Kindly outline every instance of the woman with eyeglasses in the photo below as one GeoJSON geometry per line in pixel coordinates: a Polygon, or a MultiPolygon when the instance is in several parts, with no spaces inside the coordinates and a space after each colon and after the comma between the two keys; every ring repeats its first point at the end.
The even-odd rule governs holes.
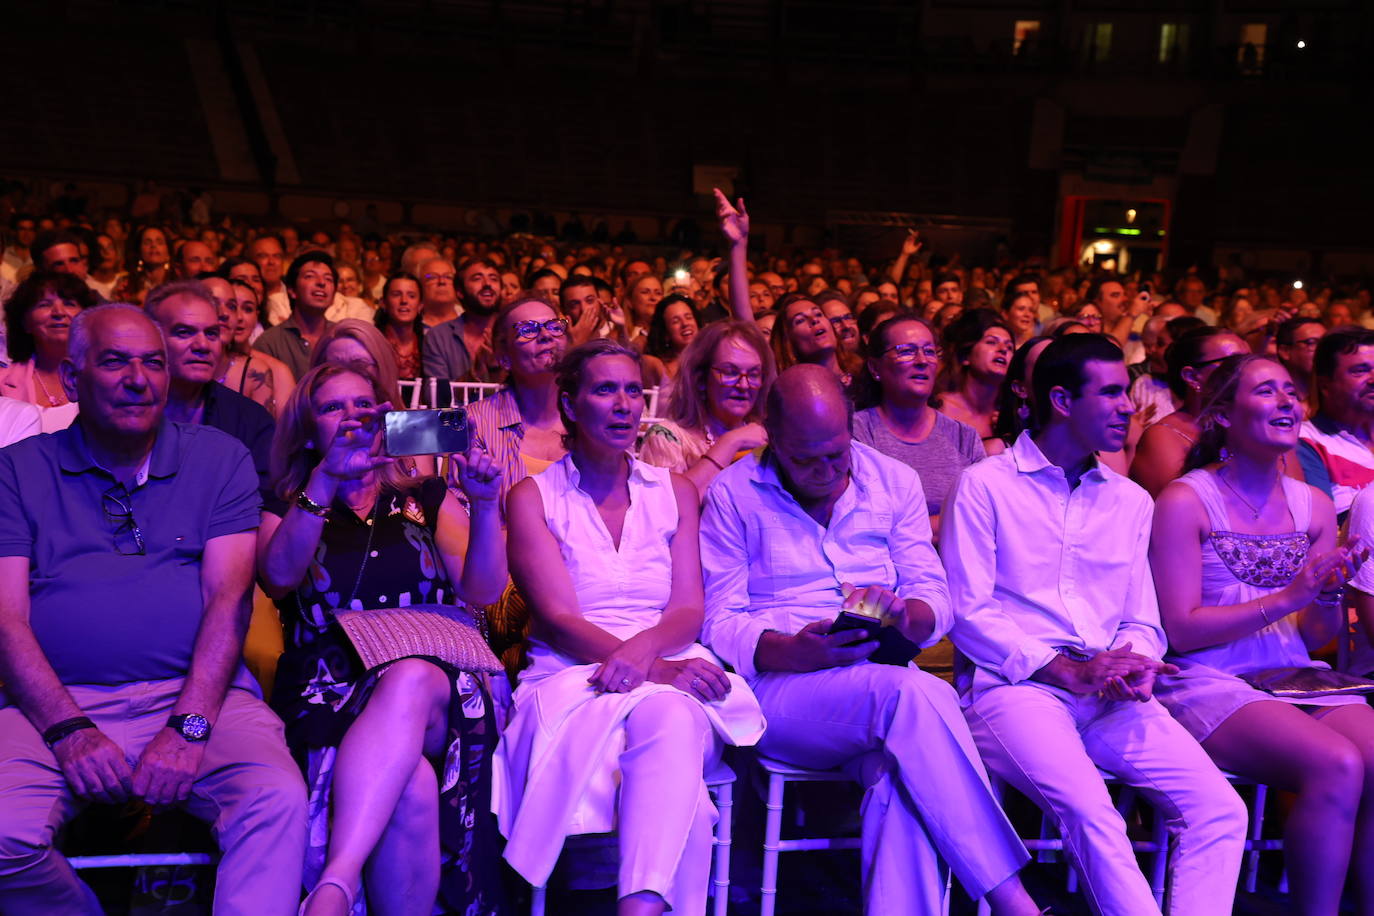
{"type": "Polygon", "coordinates": [[[1215,367],[1228,357],[1251,352],[1248,345],[1232,331],[1220,327],[1204,326],[1185,333],[1171,344],[1166,354],[1167,373],[1166,380],[1171,391],[1183,404],[1180,408],[1147,428],[1141,438],[1130,466],[1130,477],[1146,489],[1156,499],[1167,485],[1183,473],[1186,457],[1198,440],[1200,433],[1197,420],[1204,406],[1202,391],[1215,367]]]}
{"type": "Polygon", "coordinates": [[[863,408],[854,415],[853,438],[917,470],[924,492],[933,533],[938,540],[941,509],[963,469],[986,456],[980,436],[971,426],[940,413],[935,393],[940,353],[932,326],[914,312],[905,311],[878,324],[867,339],[865,372],[858,387],[858,402],[863,408]]]}
{"type": "Polygon", "coordinates": [[[741,456],[768,443],[762,424],[765,396],[777,372],[765,337],[752,322],[724,321],[711,323],[693,338],[681,356],[678,380],[669,397],[663,421],[648,428],[639,452],[640,460],[685,475],[704,497],[707,486],[722,469],[741,456]]]}
{"type": "Polygon", "coordinates": [[[493,349],[497,362],[506,373],[506,385],[494,394],[468,407],[468,420],[473,444],[487,453],[502,473],[500,498],[503,511],[508,493],[520,480],[542,471],[567,454],[563,442],[565,430],[558,410],[555,368],[569,346],[569,324],[554,305],[539,296],[518,296],[500,309],[493,323],[493,349]]]}

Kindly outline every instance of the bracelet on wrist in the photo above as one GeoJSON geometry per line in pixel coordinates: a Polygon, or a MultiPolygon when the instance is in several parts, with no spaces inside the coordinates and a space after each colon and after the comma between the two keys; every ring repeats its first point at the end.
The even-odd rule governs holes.
{"type": "Polygon", "coordinates": [[[89,717],[79,716],[63,720],[51,726],[42,733],[42,740],[49,749],[64,738],[77,731],[96,728],[95,724],[89,717]]]}
{"type": "Polygon", "coordinates": [[[1334,607],[1342,602],[1344,595],[1343,589],[1332,592],[1320,591],[1314,600],[1314,603],[1327,607],[1334,607]]]}
{"type": "Polygon", "coordinates": [[[725,470],[725,466],[711,456],[709,452],[703,454],[703,459],[715,465],[721,471],[725,470]]]}
{"type": "Polygon", "coordinates": [[[1258,601],[1258,609],[1265,626],[1271,625],[1272,623],[1267,614],[1263,598],[1259,598],[1258,601]]]}
{"type": "Polygon", "coordinates": [[[317,503],[307,495],[303,488],[298,494],[295,503],[298,508],[313,516],[323,519],[327,519],[330,513],[330,508],[317,503]]]}

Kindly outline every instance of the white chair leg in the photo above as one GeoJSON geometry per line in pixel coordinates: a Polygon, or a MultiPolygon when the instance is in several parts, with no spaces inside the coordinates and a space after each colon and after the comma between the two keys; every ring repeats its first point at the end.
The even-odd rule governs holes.
{"type": "Polygon", "coordinates": [[[715,894],[713,910],[714,916],[727,916],[730,880],[730,863],[732,834],[733,784],[725,783],[715,788],[716,802],[718,813],[714,845],[713,889],[715,894]]]}
{"type": "Polygon", "coordinates": [[[1260,857],[1258,845],[1261,841],[1267,796],[1267,786],[1256,783],[1253,805],[1251,811],[1249,836],[1252,842],[1252,848],[1246,856],[1245,888],[1248,893],[1255,893],[1260,857]]]}
{"type": "Polygon", "coordinates": [[[763,843],[761,893],[761,916],[775,916],[779,851],[785,782],[783,778],[769,773],[767,791],[765,833],[763,843]]]}
{"type": "Polygon", "coordinates": [[[531,888],[531,916],[544,916],[545,910],[545,903],[546,887],[540,886],[531,888]]]}
{"type": "Polygon", "coordinates": [[[1155,808],[1153,815],[1152,839],[1155,849],[1150,880],[1151,888],[1157,905],[1163,908],[1167,874],[1170,838],[1165,820],[1160,811],[1155,808]]]}

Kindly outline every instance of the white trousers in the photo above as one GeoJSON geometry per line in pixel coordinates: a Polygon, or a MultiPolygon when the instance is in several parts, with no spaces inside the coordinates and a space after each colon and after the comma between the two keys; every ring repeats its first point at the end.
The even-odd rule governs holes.
{"type": "Polygon", "coordinates": [[[1113,806],[1098,767],[1142,792],[1165,819],[1170,835],[1167,906],[1170,916],[1212,916],[1231,912],[1244,845],[1248,814],[1240,798],[1194,739],[1153,699],[1145,703],[1112,701],[1078,695],[1037,683],[990,687],[978,695],[966,711],[970,729],[987,766],[1050,814],[1064,837],[1065,850],[1084,878],[1085,893],[1095,912],[1115,916],[1157,916],[1160,912],[1132,851],[1123,819],[1113,806]]]}
{"type": "Polygon", "coordinates": [[[621,776],[618,825],[620,856],[618,896],[650,891],[663,897],[675,915],[704,916],[708,892],[716,812],[703,779],[704,770],[719,754],[719,741],[698,702],[685,694],[659,693],[641,700],[626,719],[626,748],[619,757],[621,776]]]}
{"type": "Polygon", "coordinates": [[[978,899],[1017,872],[1029,857],[992,794],[952,687],[921,670],[866,662],[802,674],[766,673],[751,684],[769,722],[759,746],[762,753],[797,766],[824,769],[860,764],[866,772],[853,774],[864,784],[862,857],[865,910],[868,916],[938,914],[942,909],[946,862],[969,894],[978,899]]]}

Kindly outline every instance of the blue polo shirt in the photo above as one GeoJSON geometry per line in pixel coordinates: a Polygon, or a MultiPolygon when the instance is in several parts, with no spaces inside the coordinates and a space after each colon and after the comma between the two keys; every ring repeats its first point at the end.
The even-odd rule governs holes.
{"type": "Polygon", "coordinates": [[[146,479],[126,490],[134,521],[142,535],[145,553],[139,555],[127,521],[109,515],[103,493],[126,495],[113,476],[93,460],[79,422],[60,432],[35,436],[0,450],[0,555],[30,558],[30,622],[41,648],[63,683],[109,685],[181,677],[187,673],[203,610],[200,576],[204,545],[212,538],[256,529],[260,510],[257,476],[248,450],[235,438],[214,428],[162,421],[149,458],[146,479]]]}

